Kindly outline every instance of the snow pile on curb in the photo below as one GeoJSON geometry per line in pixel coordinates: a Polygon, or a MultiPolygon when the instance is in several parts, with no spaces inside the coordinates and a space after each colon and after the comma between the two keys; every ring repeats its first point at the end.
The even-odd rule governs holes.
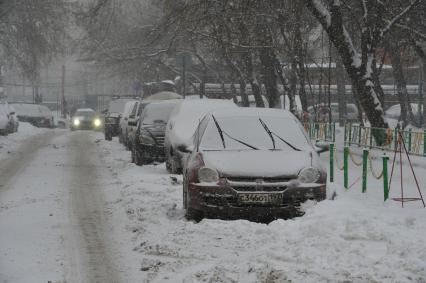
{"type": "Polygon", "coordinates": [[[134,266],[125,271],[129,282],[290,282],[340,282],[344,281],[365,282],[426,282],[426,230],[425,211],[418,202],[402,209],[394,202],[383,203],[380,197],[382,193],[378,183],[374,183],[367,194],[361,194],[359,190],[344,191],[339,185],[332,186],[337,193],[337,199],[307,205],[305,216],[288,221],[278,220],[268,225],[242,221],[204,220],[197,224],[185,220],[182,205],[182,176],[175,176],[177,183],[168,175],[163,165],[138,167],[129,163],[130,155],[118,143],[101,141],[99,147],[103,159],[117,180],[109,189],[108,210],[112,212],[117,230],[123,232],[117,236],[117,244],[123,251],[122,261],[134,266]]]}
{"type": "Polygon", "coordinates": [[[29,138],[42,133],[48,131],[48,129],[43,129],[35,127],[28,123],[24,122],[20,122],[18,132],[16,133],[10,134],[7,136],[0,136],[0,159],[4,158],[10,153],[14,151],[19,147],[21,143],[29,138]]]}

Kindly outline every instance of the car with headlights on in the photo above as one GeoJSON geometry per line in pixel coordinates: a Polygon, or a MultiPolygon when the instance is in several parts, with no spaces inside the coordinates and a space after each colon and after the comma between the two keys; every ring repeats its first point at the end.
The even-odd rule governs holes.
{"type": "Polygon", "coordinates": [[[101,130],[103,125],[102,121],[103,119],[93,110],[89,108],[85,108],[87,109],[77,109],[71,119],[71,130],[101,130]]]}
{"type": "Polygon", "coordinates": [[[146,105],[142,113],[138,122],[134,138],[134,143],[132,147],[132,161],[139,166],[155,162],[163,162],[165,158],[164,142],[166,126],[169,119],[170,115],[174,108],[181,100],[177,99],[178,100],[164,100],[160,102],[152,102],[146,105]]]}
{"type": "Polygon", "coordinates": [[[189,155],[183,178],[183,204],[188,219],[199,220],[203,218],[238,219],[247,219],[253,221],[268,222],[278,218],[290,218],[302,215],[301,204],[308,200],[320,201],[326,199],[326,184],[327,176],[318,154],[327,150],[327,146],[319,147],[311,143],[304,129],[295,116],[286,110],[253,108],[239,108],[237,109],[225,109],[212,111],[201,120],[194,134],[192,146],[179,149],[189,155]]]}

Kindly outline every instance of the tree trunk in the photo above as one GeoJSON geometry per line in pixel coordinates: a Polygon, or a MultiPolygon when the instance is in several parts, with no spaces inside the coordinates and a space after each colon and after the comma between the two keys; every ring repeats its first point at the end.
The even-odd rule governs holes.
{"type": "Polygon", "coordinates": [[[398,44],[392,44],[394,38],[391,38],[391,40],[387,42],[387,52],[389,53],[391,60],[394,78],[396,82],[398,99],[401,107],[401,112],[400,121],[402,121],[402,128],[404,128],[408,125],[410,121],[415,123],[415,121],[411,106],[410,99],[409,95],[407,90],[405,77],[403,71],[401,59],[400,50],[398,44]]]}
{"type": "MultiPolygon", "coordinates": [[[[343,21],[342,6],[340,1],[333,1],[328,9],[321,1],[311,0],[304,0],[308,8],[321,24],[326,31],[330,39],[336,48],[356,92],[355,93],[372,127],[383,128],[389,127],[385,121],[383,108],[378,96],[374,88],[373,67],[376,63],[376,48],[379,39],[376,30],[372,30],[375,26],[370,22],[364,25],[361,31],[361,52],[357,51],[349,34],[344,26],[343,21]]],[[[379,145],[383,143],[385,138],[382,132],[375,130],[373,134],[376,141],[379,145]]],[[[380,17],[380,11],[377,10],[373,17],[380,17]]],[[[366,5],[374,5],[374,3],[366,2],[366,5]]]]}
{"type": "Polygon", "coordinates": [[[337,95],[338,100],[339,116],[339,125],[343,127],[345,123],[347,118],[347,111],[346,90],[346,86],[344,72],[345,72],[344,67],[339,56],[335,56],[336,58],[336,70],[335,68],[336,73],[337,95]]]}
{"type": "Polygon", "coordinates": [[[249,107],[250,105],[249,99],[246,90],[246,82],[242,79],[240,79],[240,83],[239,81],[240,86],[239,90],[242,104],[243,107],[249,107]]]}

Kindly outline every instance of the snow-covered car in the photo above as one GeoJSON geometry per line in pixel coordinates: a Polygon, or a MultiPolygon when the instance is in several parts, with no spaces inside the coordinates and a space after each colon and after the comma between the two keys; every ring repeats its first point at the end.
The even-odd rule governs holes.
{"type": "Polygon", "coordinates": [[[108,107],[104,112],[105,113],[104,122],[104,132],[106,140],[112,140],[112,138],[119,135],[120,131],[120,122],[121,116],[124,111],[126,103],[135,99],[123,98],[119,98],[113,100],[109,102],[108,107]]]}
{"type": "Polygon", "coordinates": [[[326,151],[326,147],[319,147],[312,145],[301,124],[294,115],[285,110],[252,108],[228,109],[216,110],[206,115],[201,121],[193,137],[192,146],[180,149],[190,155],[183,175],[183,204],[188,219],[216,218],[225,219],[246,219],[254,221],[270,221],[277,218],[289,218],[301,215],[300,205],[308,200],[320,201],[326,199],[326,186],[327,174],[320,161],[319,153],[326,151]]]}
{"type": "Polygon", "coordinates": [[[18,131],[19,125],[19,120],[16,114],[16,112],[12,105],[8,105],[9,118],[10,122],[10,129],[9,131],[10,133],[14,133],[18,131]]]}
{"type": "Polygon", "coordinates": [[[101,130],[103,125],[102,120],[102,119],[94,110],[89,108],[84,108],[86,109],[77,109],[71,119],[71,123],[70,127],[72,131],[77,130],[101,130]]]}
{"type": "MultiPolygon", "coordinates": [[[[388,108],[385,112],[385,117],[392,119],[399,120],[400,120],[401,114],[401,106],[399,103],[388,108]]],[[[414,103],[411,103],[411,107],[413,112],[414,117],[416,121],[420,121],[420,115],[418,110],[418,104],[414,103]]]]}
{"type": "Polygon", "coordinates": [[[154,162],[163,162],[165,158],[164,142],[166,126],[171,113],[176,105],[181,101],[179,100],[165,100],[160,102],[152,102],[147,105],[143,111],[137,125],[137,128],[135,133],[134,144],[132,148],[132,160],[135,164],[140,166],[144,164],[148,164],[154,162]]]}
{"type": "Polygon", "coordinates": [[[0,107],[4,113],[6,113],[8,120],[8,127],[7,132],[10,133],[14,133],[18,131],[19,123],[18,119],[16,115],[15,109],[11,105],[6,102],[2,102],[1,104],[0,102],[0,107]]]}
{"type": "Polygon", "coordinates": [[[181,173],[184,166],[185,154],[179,150],[179,147],[188,147],[191,143],[191,139],[201,119],[209,112],[216,109],[233,108],[239,107],[231,100],[211,99],[189,100],[185,99],[174,108],[166,128],[165,141],[166,167],[169,172],[176,174],[181,173]]]}
{"type": "Polygon", "coordinates": [[[38,104],[22,103],[15,103],[11,104],[16,111],[16,114],[20,122],[27,122],[31,124],[36,127],[54,128],[54,116],[52,112],[49,108],[43,105],[38,104]]]}
{"type": "Polygon", "coordinates": [[[122,113],[120,121],[119,134],[119,142],[126,146],[127,149],[128,145],[127,147],[128,140],[128,131],[127,129],[128,125],[129,117],[134,109],[137,105],[138,100],[132,100],[127,102],[126,102],[123,113],[122,113]]]}
{"type": "Polygon", "coordinates": [[[4,105],[0,104],[0,135],[8,135],[9,133],[9,116],[6,108],[4,105]]]}

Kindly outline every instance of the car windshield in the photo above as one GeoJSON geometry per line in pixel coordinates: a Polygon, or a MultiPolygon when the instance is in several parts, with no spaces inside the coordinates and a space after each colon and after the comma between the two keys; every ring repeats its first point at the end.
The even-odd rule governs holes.
{"type": "Polygon", "coordinates": [[[167,103],[160,103],[158,104],[152,104],[148,105],[145,109],[145,112],[143,116],[143,124],[165,123],[167,123],[171,113],[176,105],[177,104],[167,103]]]}
{"type": "Polygon", "coordinates": [[[120,113],[124,112],[125,107],[126,103],[130,100],[124,100],[120,99],[118,100],[114,100],[110,102],[109,101],[108,110],[111,113],[120,113]]]}
{"type": "Polygon", "coordinates": [[[93,118],[95,116],[95,112],[93,111],[77,111],[74,116],[79,117],[89,118],[93,118]]]}
{"type": "Polygon", "coordinates": [[[224,134],[223,135],[224,143],[213,119],[210,120],[201,139],[200,148],[204,150],[235,150],[268,149],[274,149],[273,141],[261,122],[262,121],[273,134],[275,145],[275,149],[280,150],[307,150],[312,149],[311,145],[302,127],[298,122],[291,118],[269,117],[242,117],[216,117],[216,120],[224,134]],[[225,148],[222,144],[225,143],[225,148]]]}
{"type": "Polygon", "coordinates": [[[16,111],[17,115],[24,116],[35,117],[39,117],[46,113],[43,113],[41,110],[40,105],[34,104],[15,104],[13,105],[16,111]]]}

